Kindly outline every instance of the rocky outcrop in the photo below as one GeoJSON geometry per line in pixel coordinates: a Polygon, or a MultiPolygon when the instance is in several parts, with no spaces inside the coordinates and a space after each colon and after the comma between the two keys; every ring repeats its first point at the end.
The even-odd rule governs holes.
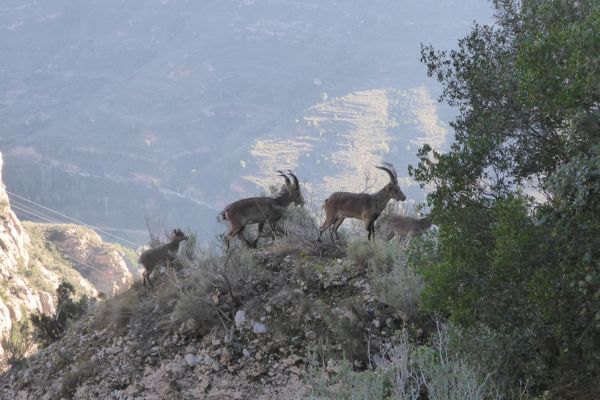
{"type": "Polygon", "coordinates": [[[46,240],[54,244],[63,256],[69,260],[77,271],[95,287],[98,291],[112,296],[129,287],[133,283],[133,278],[127,266],[124,254],[113,245],[103,242],[99,235],[90,229],[75,225],[49,224],[43,224],[44,235],[46,240]]]}

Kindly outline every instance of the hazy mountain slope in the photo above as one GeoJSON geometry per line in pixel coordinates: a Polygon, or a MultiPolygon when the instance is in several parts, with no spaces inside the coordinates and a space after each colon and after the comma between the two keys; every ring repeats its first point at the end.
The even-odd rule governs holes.
{"type": "Polygon", "coordinates": [[[14,191],[98,225],[141,228],[146,216],[166,218],[174,224],[189,224],[204,234],[215,232],[214,215],[225,202],[260,190],[250,182],[272,183],[270,157],[278,160],[281,144],[318,132],[306,123],[323,110],[348,107],[348,113],[374,108],[388,115],[377,133],[387,138],[383,147],[353,147],[363,161],[358,167],[334,161],[350,156],[342,150],[370,140],[369,122],[360,122],[361,113],[353,115],[354,127],[330,117],[326,134],[311,143],[313,150],[307,158],[303,146],[289,155],[287,163],[319,190],[314,197],[323,198],[334,182],[364,170],[381,156],[395,162],[404,175],[408,159],[405,144],[422,135],[425,125],[443,128],[446,111],[431,103],[429,112],[415,105],[409,96],[395,106],[392,98],[418,90],[428,102],[437,95],[418,60],[419,42],[452,43],[474,19],[489,16],[486,1],[425,1],[397,2],[392,0],[339,2],[266,0],[210,1],[86,1],[74,3],[66,0],[49,3],[7,1],[0,9],[0,52],[11,55],[0,64],[0,145],[7,155],[7,182],[14,191]],[[375,95],[355,106],[349,98],[387,92],[387,107],[375,95]],[[394,118],[407,112],[415,114],[414,118],[394,118]]]}

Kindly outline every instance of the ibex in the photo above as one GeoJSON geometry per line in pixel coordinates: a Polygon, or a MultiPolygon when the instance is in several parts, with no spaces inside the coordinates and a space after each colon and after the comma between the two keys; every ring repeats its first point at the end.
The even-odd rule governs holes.
{"type": "Polygon", "coordinates": [[[432,226],[432,216],[428,215],[423,218],[417,218],[399,215],[395,215],[390,217],[386,223],[390,232],[390,236],[387,238],[391,239],[395,236],[409,238],[420,235],[432,226]]]}
{"type": "Polygon", "coordinates": [[[143,252],[140,256],[139,261],[144,267],[143,278],[143,286],[146,286],[146,279],[150,286],[153,286],[150,280],[150,275],[156,266],[165,263],[168,269],[174,260],[181,242],[189,238],[179,229],[174,229],[171,238],[169,242],[154,248],[149,249],[143,252]]]}
{"type": "Polygon", "coordinates": [[[228,250],[231,239],[237,235],[245,241],[248,246],[256,247],[265,223],[273,227],[280,220],[288,206],[293,202],[299,205],[304,204],[298,179],[291,171],[287,172],[294,182],[291,182],[287,175],[281,171],[277,171],[285,180],[285,185],[276,197],[254,197],[239,200],[226,206],[225,208],[219,215],[222,219],[228,221],[230,228],[225,236],[225,240],[228,250]],[[251,243],[243,237],[243,230],[247,224],[258,224],[258,234],[255,240],[251,243]]]}
{"type": "Polygon", "coordinates": [[[379,191],[373,194],[361,193],[335,192],[326,199],[323,206],[326,214],[325,220],[319,229],[319,235],[317,239],[319,242],[323,232],[328,228],[332,227],[331,238],[333,242],[333,232],[338,240],[337,230],[346,218],[353,218],[362,220],[368,233],[368,239],[375,238],[375,229],[374,225],[375,221],[386,206],[390,199],[398,201],[404,201],[406,197],[398,186],[397,174],[392,164],[383,162],[381,166],[375,167],[387,172],[390,178],[390,182],[379,191]]]}

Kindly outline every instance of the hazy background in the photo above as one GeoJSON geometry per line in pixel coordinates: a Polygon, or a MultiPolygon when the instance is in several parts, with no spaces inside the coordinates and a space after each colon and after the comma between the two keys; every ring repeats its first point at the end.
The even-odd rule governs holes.
{"type": "MultiPolygon", "coordinates": [[[[488,2],[483,0],[352,0],[332,2],[320,0],[223,0],[207,1],[93,0],[28,2],[1,0],[0,13],[0,151],[5,154],[5,182],[9,191],[143,244],[146,217],[197,231],[206,239],[225,229],[216,224],[216,214],[228,202],[264,191],[278,181],[272,170],[293,168],[304,183],[308,199],[318,203],[334,190],[362,190],[368,174],[375,189],[387,181],[387,176],[372,167],[383,158],[394,163],[403,178],[419,145],[426,141],[439,148],[447,146],[450,109],[436,102],[440,89],[419,61],[420,42],[430,42],[441,48],[455,47],[456,40],[468,32],[473,20],[486,23],[492,15],[488,2]]],[[[410,200],[422,201],[425,192],[405,178],[400,183],[410,200]]],[[[35,219],[31,215],[16,210],[22,219],[35,219]]]]}

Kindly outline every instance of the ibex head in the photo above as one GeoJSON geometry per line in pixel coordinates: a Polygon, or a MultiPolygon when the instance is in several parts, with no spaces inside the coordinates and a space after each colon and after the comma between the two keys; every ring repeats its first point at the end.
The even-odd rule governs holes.
{"type": "Polygon", "coordinates": [[[188,238],[184,233],[183,231],[177,228],[173,230],[171,238],[171,242],[176,242],[178,243],[182,241],[188,240],[188,238]]]}
{"type": "Polygon", "coordinates": [[[291,170],[288,170],[288,174],[292,177],[293,181],[293,184],[289,186],[290,193],[292,201],[293,202],[298,205],[304,205],[304,199],[302,195],[298,179],[292,172],[291,170]]]}
{"type": "Polygon", "coordinates": [[[287,192],[290,197],[290,201],[298,205],[304,205],[304,199],[302,195],[298,179],[292,171],[289,169],[287,175],[283,172],[279,170],[279,175],[285,179],[285,184],[284,188],[287,192]],[[289,179],[288,175],[292,177],[293,182],[289,179]]]}
{"type": "Polygon", "coordinates": [[[405,201],[406,197],[399,187],[397,178],[397,174],[392,164],[386,162],[382,162],[382,166],[377,166],[376,168],[380,169],[388,173],[391,182],[387,184],[384,189],[389,193],[390,198],[399,201],[405,201]]]}

